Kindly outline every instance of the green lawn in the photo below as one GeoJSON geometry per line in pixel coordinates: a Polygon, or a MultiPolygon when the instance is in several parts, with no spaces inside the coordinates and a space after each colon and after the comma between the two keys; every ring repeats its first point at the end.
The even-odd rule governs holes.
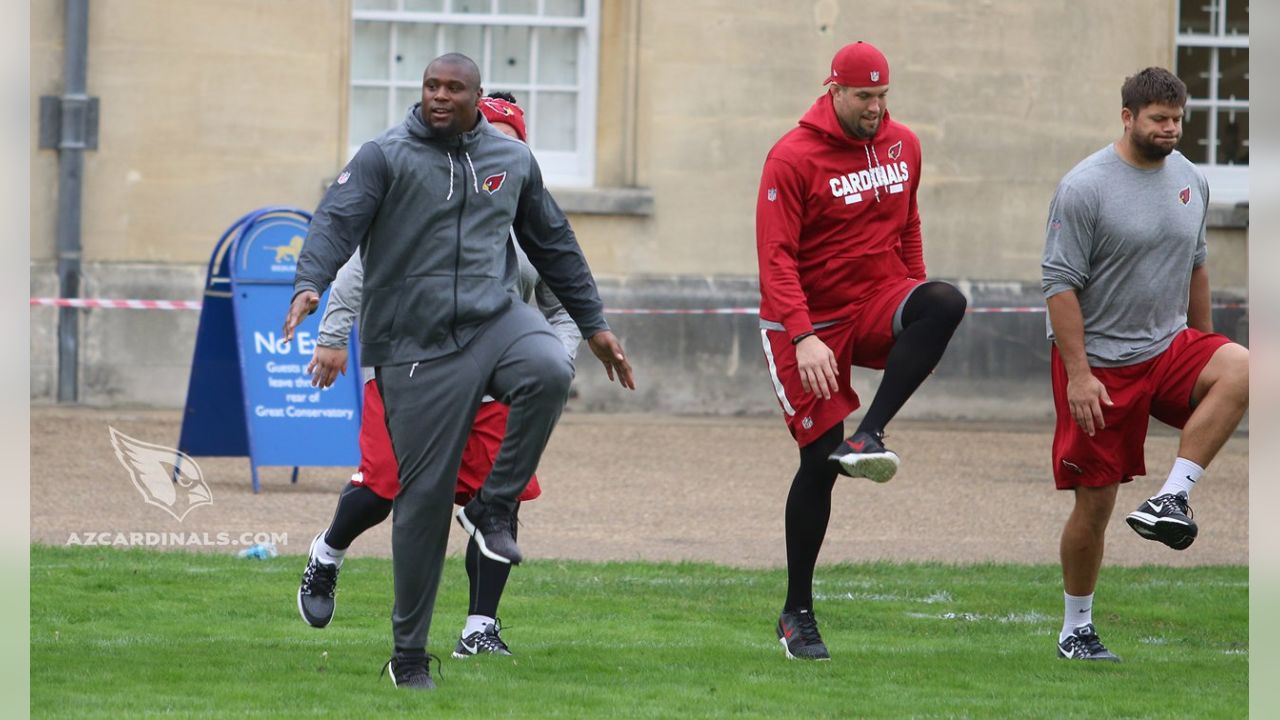
{"type": "Polygon", "coordinates": [[[437,610],[432,651],[445,658],[436,693],[398,691],[377,672],[389,656],[390,562],[355,558],[343,567],[335,623],[323,631],[305,627],[296,610],[295,591],[304,560],[298,556],[256,561],[227,556],[102,549],[33,547],[31,562],[31,705],[33,717],[295,717],[374,718],[402,713],[425,717],[522,717],[624,718],[759,717],[1008,718],[1246,717],[1248,705],[1248,568],[1104,568],[1096,622],[1105,642],[1126,661],[1120,664],[1071,663],[1054,658],[1062,602],[1058,570],[1055,566],[874,564],[819,568],[817,613],[834,660],[826,663],[786,661],[773,630],[783,591],[785,573],[689,564],[531,562],[515,570],[502,611],[515,658],[448,658],[465,614],[465,575],[459,561],[450,560],[437,610]]]}

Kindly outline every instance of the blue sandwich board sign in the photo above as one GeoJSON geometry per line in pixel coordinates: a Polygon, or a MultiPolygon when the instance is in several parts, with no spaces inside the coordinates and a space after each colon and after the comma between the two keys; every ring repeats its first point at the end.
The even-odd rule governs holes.
{"type": "MultiPolygon", "coordinates": [[[[282,323],[291,299],[296,263],[312,216],[301,209],[269,206],[244,215],[225,231],[215,247],[209,265],[184,416],[178,449],[192,456],[249,456],[254,493],[260,491],[259,466],[292,466],[295,483],[299,466],[353,466],[359,463],[358,436],[362,402],[357,339],[354,332],[349,342],[348,372],[327,389],[312,388],[306,369],[314,351],[321,312],[314,313],[297,328],[292,342],[283,341],[282,323]]],[[[324,309],[328,293],[321,297],[320,309],[324,309]]]]}

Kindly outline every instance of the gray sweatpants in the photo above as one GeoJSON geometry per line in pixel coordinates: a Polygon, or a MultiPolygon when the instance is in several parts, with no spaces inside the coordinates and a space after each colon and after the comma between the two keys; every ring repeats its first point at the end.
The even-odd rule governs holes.
{"type": "Polygon", "coordinates": [[[461,457],[481,399],[486,393],[511,406],[506,433],[493,467],[478,496],[483,503],[512,510],[536,468],[546,444],[565,403],[574,372],[573,363],[543,316],[525,303],[516,302],[493,320],[458,354],[413,364],[378,367],[376,374],[385,407],[387,423],[399,468],[400,491],[394,502],[392,540],[395,604],[392,615],[393,637],[396,651],[424,651],[444,560],[461,457]]]}

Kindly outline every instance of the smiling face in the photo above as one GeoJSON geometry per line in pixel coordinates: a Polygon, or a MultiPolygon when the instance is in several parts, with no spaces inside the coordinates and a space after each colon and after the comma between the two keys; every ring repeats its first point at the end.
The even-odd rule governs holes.
{"type": "Polygon", "coordinates": [[[833,84],[831,91],[833,104],[839,121],[847,135],[861,139],[867,139],[874,136],[884,117],[889,86],[885,85],[870,87],[847,87],[833,84]]]}
{"type": "Polygon", "coordinates": [[[434,130],[446,136],[454,136],[472,129],[478,120],[477,104],[482,94],[479,74],[473,63],[450,59],[446,57],[433,61],[424,72],[421,112],[422,120],[434,130]]]}

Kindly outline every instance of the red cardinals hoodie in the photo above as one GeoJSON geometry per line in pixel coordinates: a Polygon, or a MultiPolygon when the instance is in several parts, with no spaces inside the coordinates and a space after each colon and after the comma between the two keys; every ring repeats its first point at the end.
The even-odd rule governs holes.
{"type": "Polygon", "coordinates": [[[847,137],[837,118],[830,94],[823,94],[794,128],[779,140],[767,156],[758,195],[756,225],[761,297],[760,319],[783,324],[790,338],[812,331],[814,323],[845,318],[849,306],[866,298],[883,281],[910,277],[922,280],[926,277],[917,204],[921,160],[920,141],[908,127],[892,120],[886,110],[876,134],[869,140],[847,137]]]}

